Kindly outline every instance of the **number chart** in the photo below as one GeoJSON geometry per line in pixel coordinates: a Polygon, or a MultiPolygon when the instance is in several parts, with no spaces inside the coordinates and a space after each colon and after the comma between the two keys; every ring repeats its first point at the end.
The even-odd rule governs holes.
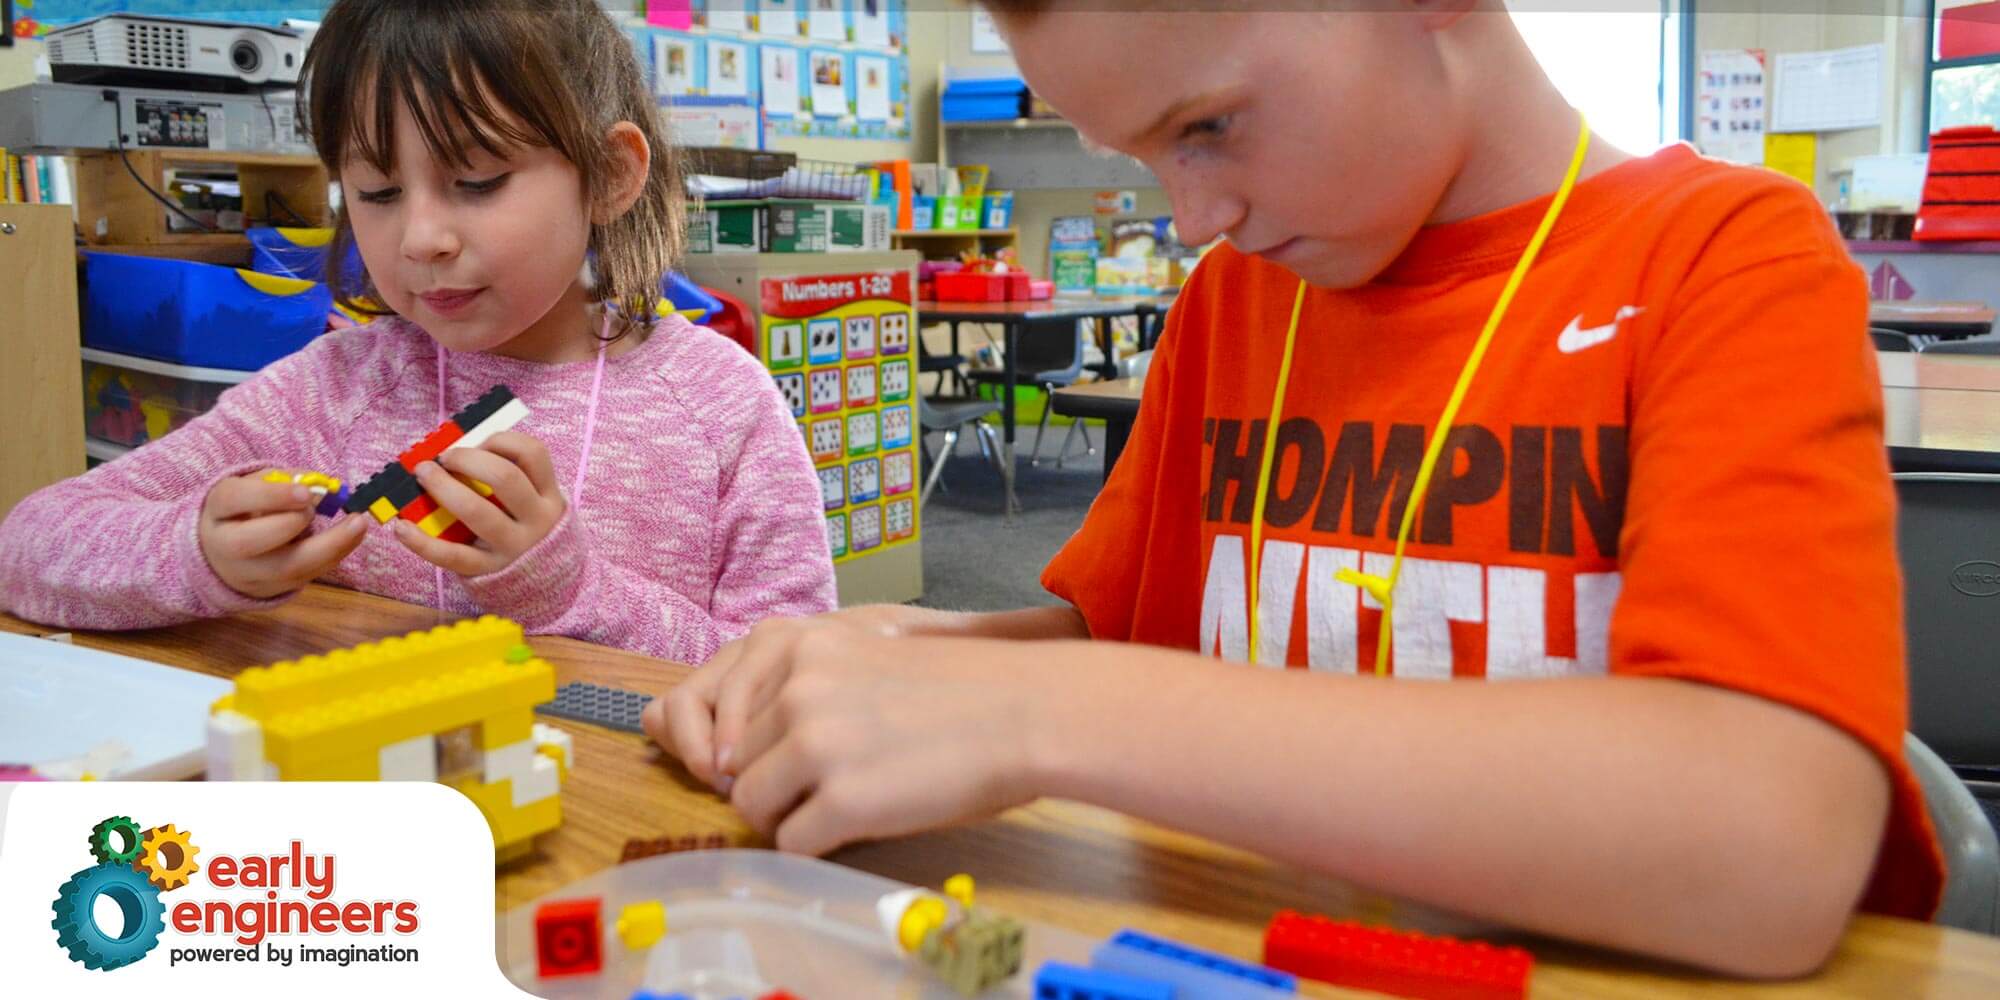
{"type": "Polygon", "coordinates": [[[819,474],[829,545],[836,563],[859,558],[918,538],[912,392],[914,297],[908,271],[765,278],[760,284],[761,356],[786,397],[819,474]]]}

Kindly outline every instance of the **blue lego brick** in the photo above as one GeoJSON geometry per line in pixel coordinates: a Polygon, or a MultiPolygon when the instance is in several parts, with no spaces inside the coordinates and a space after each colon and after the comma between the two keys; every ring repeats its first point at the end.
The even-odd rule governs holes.
{"type": "Polygon", "coordinates": [[[1126,928],[1093,951],[1092,969],[1144,977],[1174,985],[1177,998],[1213,998],[1217,1000],[1273,1000],[1296,995],[1296,976],[1126,928]]]}
{"type": "Polygon", "coordinates": [[[1043,964],[1037,972],[1034,982],[1033,1000],[1174,1000],[1174,989],[1169,984],[1128,975],[1093,970],[1051,961],[1043,964]]]}
{"type": "Polygon", "coordinates": [[[614,729],[635,733],[644,732],[640,720],[641,712],[654,696],[583,682],[571,682],[558,687],[555,701],[536,706],[535,712],[554,717],[590,723],[614,729]]]}

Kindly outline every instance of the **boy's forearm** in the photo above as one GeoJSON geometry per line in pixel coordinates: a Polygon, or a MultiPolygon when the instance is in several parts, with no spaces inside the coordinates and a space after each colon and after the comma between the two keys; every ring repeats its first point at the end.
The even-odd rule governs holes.
{"type": "Polygon", "coordinates": [[[947,638],[978,638],[1020,640],[1086,639],[1090,635],[1082,616],[1069,604],[997,612],[927,611],[922,620],[910,626],[909,634],[947,638]]]}
{"type": "Polygon", "coordinates": [[[1863,745],[1816,717],[1735,692],[1669,680],[1589,679],[1472,685],[1254,671],[1160,650],[1099,645],[1090,657],[1050,656],[1075,668],[1051,706],[1034,779],[1042,794],[1093,802],[1446,908],[1543,932],[1755,976],[1797,975],[1817,965],[1836,941],[1871,869],[1887,808],[1887,778],[1863,745]]]}

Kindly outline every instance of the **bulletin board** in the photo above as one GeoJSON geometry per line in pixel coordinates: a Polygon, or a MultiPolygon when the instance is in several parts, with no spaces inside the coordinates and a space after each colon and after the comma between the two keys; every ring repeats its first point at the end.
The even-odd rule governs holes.
{"type": "Polygon", "coordinates": [[[914,299],[909,270],[887,270],[861,273],[764,278],[760,284],[760,354],[799,423],[819,477],[829,545],[837,564],[915,541],[918,536],[914,330],[914,299]]]}
{"type": "Polygon", "coordinates": [[[635,45],[663,104],[682,98],[741,98],[761,114],[767,135],[867,139],[906,139],[910,136],[908,55],[906,46],[907,0],[695,0],[679,4],[648,2],[643,25],[633,28],[635,45]]]}

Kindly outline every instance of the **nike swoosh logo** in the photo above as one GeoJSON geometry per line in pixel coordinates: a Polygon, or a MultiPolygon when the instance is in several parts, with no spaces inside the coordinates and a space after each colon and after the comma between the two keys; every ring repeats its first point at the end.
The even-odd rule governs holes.
{"type": "Polygon", "coordinates": [[[1590,328],[1581,327],[1581,314],[1573,318],[1558,337],[1557,347],[1560,352],[1567,354],[1578,352],[1613,339],[1621,322],[1644,312],[1643,307],[1625,306],[1618,309],[1610,323],[1590,328]]]}

